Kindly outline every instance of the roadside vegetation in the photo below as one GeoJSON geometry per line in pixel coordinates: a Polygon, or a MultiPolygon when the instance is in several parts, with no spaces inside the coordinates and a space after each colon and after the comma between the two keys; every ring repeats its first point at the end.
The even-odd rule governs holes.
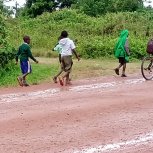
{"type": "MultiPolygon", "coordinates": [[[[78,62],[75,58],[74,61],[74,63],[73,72],[71,77],[73,81],[78,79],[82,79],[95,77],[108,76],[116,76],[113,69],[115,68],[113,67],[118,65],[118,64],[116,60],[112,59],[106,59],[108,58],[104,59],[80,59],[82,60],[78,62]]],[[[58,58],[44,58],[40,57],[42,58],[36,58],[39,60],[39,64],[35,64],[34,62],[31,62],[33,70],[31,75],[28,76],[28,83],[32,84],[30,85],[36,85],[45,82],[50,82],[52,85],[53,81],[52,78],[58,71],[60,67],[59,63],[58,62],[58,58]]],[[[13,65],[10,70],[5,72],[1,78],[0,76],[0,87],[4,87],[17,86],[18,84],[16,77],[17,76],[21,73],[18,65],[13,65]]],[[[135,73],[139,73],[140,65],[140,61],[131,61],[128,65],[127,72],[129,75],[135,73]]]]}
{"type": "Polygon", "coordinates": [[[41,1],[41,3],[31,0],[27,0],[26,6],[18,10],[16,7],[16,18],[11,18],[9,13],[3,3],[0,3],[1,12],[0,13],[0,86],[13,86],[17,85],[16,80],[16,76],[20,74],[19,66],[16,66],[14,60],[15,55],[24,35],[28,35],[32,38],[31,49],[35,57],[40,57],[40,62],[43,58],[49,63],[41,63],[37,65],[33,64],[33,74],[29,76],[30,83],[37,84],[45,80],[50,81],[52,76],[58,71],[58,60],[56,60],[57,54],[56,52],[52,51],[62,30],[67,30],[70,38],[76,42],[77,50],[82,59],[80,63],[75,65],[74,70],[74,78],[88,77],[95,76],[111,75],[112,73],[113,66],[117,60],[114,59],[114,46],[122,29],[129,29],[129,38],[131,54],[130,65],[130,72],[136,72],[139,68],[138,66],[142,57],[146,55],[146,45],[148,41],[153,35],[153,9],[150,7],[144,9],[143,1],[139,0],[132,1],[130,0],[123,1],[105,0],[94,0],[90,1],[86,0],[76,1],[78,0],[72,1],[59,0],[55,5],[54,0],[48,4],[47,1],[41,1]],[[56,6],[59,6],[59,11],[55,11],[56,6]],[[57,61],[50,64],[49,60],[57,61]],[[53,9],[46,8],[48,5],[53,9]],[[78,77],[78,73],[83,74],[78,77]]]}
{"type": "Polygon", "coordinates": [[[57,55],[51,50],[57,42],[57,39],[63,29],[69,31],[69,35],[73,40],[77,40],[77,49],[80,54],[83,58],[88,58],[111,57],[114,55],[114,45],[118,38],[119,34],[122,29],[128,29],[130,34],[129,35],[130,47],[131,45],[132,58],[141,59],[145,55],[146,45],[148,40],[153,33],[153,11],[149,12],[137,12],[115,13],[109,13],[103,16],[97,17],[91,17],[84,14],[76,10],[69,10],[65,9],[63,10],[51,13],[46,13],[36,18],[25,19],[23,18],[14,20],[14,19],[7,20],[7,26],[9,30],[9,36],[8,40],[16,49],[22,42],[22,37],[26,34],[31,36],[32,40],[32,49],[35,56],[53,57],[57,55]]]}

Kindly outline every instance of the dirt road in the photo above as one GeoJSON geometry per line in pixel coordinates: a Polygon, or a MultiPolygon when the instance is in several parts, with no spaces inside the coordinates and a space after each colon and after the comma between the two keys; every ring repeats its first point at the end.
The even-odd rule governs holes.
{"type": "Polygon", "coordinates": [[[146,82],[140,77],[132,76],[127,78],[113,77],[107,77],[74,81],[72,86],[66,87],[61,87],[57,84],[46,84],[24,88],[21,87],[8,89],[0,89],[0,153],[101,153],[105,152],[114,153],[153,153],[153,82],[151,81],[146,82]]]}

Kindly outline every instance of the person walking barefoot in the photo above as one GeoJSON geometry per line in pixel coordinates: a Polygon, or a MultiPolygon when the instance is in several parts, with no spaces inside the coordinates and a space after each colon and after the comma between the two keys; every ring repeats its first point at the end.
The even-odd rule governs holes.
{"type": "Polygon", "coordinates": [[[59,42],[59,46],[60,44],[62,49],[61,54],[61,68],[65,73],[63,77],[61,78],[59,77],[60,84],[63,86],[65,81],[65,85],[69,85],[70,83],[70,75],[72,68],[73,63],[72,56],[74,54],[78,60],[79,62],[80,58],[76,52],[75,47],[76,49],[74,42],[69,38],[68,37],[68,32],[66,31],[62,31],[61,34],[61,38],[62,38],[59,42]]]}

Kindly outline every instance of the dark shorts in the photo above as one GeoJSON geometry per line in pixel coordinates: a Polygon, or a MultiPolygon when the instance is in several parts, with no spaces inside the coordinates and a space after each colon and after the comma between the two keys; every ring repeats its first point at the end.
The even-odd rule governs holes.
{"type": "Polygon", "coordinates": [[[125,58],[123,57],[119,57],[119,63],[121,64],[125,64],[126,62],[125,58]]]}
{"type": "Polygon", "coordinates": [[[61,57],[61,68],[66,72],[71,72],[72,66],[73,65],[72,56],[65,56],[61,57]]]}
{"type": "Polygon", "coordinates": [[[29,61],[20,61],[20,65],[22,73],[22,74],[31,73],[32,71],[31,66],[29,61]]]}

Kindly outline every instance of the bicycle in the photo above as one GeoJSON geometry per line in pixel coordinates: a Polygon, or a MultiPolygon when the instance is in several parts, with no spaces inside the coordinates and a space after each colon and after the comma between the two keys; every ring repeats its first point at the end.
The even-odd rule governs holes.
{"type": "Polygon", "coordinates": [[[153,77],[153,55],[152,54],[148,54],[148,56],[145,56],[142,61],[141,66],[141,72],[143,77],[147,80],[151,80],[153,77]]]}

